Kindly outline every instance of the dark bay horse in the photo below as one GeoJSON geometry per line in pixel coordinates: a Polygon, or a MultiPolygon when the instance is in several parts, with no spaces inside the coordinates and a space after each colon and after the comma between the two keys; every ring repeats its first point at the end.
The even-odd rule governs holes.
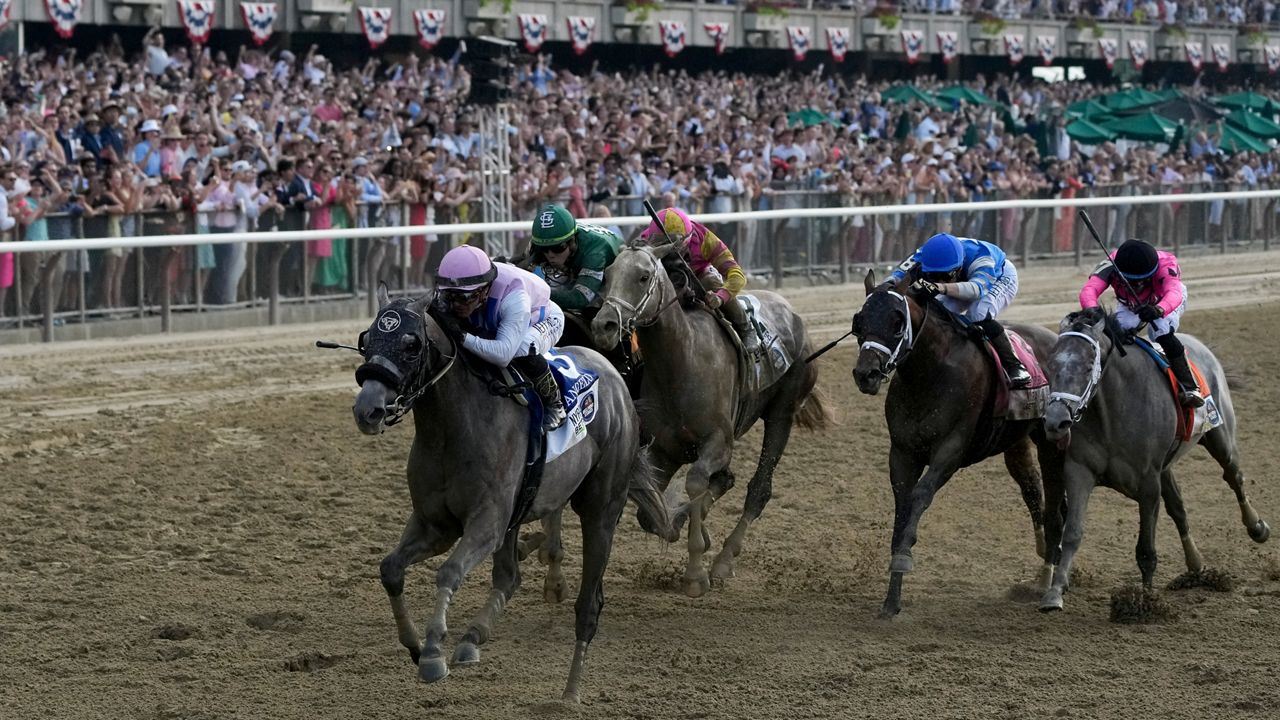
{"type": "Polygon", "coordinates": [[[710,537],[702,523],[713,502],[734,485],[730,467],[734,441],[762,418],[766,427],[757,469],[749,483],[742,516],[713,563],[712,575],[718,578],[733,577],[733,559],[741,552],[749,525],[760,515],[771,495],[772,474],[785,449],[794,422],[811,429],[825,425],[829,419],[816,386],[817,368],[802,361],[810,351],[804,323],[780,295],[755,291],[767,323],[777,334],[794,363],[772,384],[754,391],[743,386],[738,373],[739,351],[713,315],[700,307],[683,309],[675,286],[663,267],[662,258],[680,251],[676,245],[626,246],[611,265],[603,288],[604,304],[592,325],[597,346],[608,346],[634,329],[644,358],[645,368],[637,404],[646,430],[655,436],[651,449],[659,480],[664,489],[681,466],[691,463],[686,482],[689,527],[688,562],[683,591],[695,598],[709,590],[709,578],[701,557],[710,547],[710,537]]]}
{"type": "MultiPolygon", "coordinates": [[[[406,470],[412,506],[400,543],[381,563],[381,581],[389,597],[401,644],[408,649],[422,680],[432,683],[449,674],[442,647],[446,634],[446,615],[453,595],[468,572],[488,556],[493,555],[492,589],[487,602],[467,629],[451,658],[454,666],[475,663],[495,621],[520,584],[518,526],[508,529],[522,477],[530,422],[527,409],[507,398],[491,394],[489,381],[429,315],[430,298],[390,300],[380,288],[380,310],[362,346],[365,362],[356,373],[362,386],[353,407],[356,424],[366,434],[377,434],[412,408],[415,432],[406,470]],[[436,573],[436,610],[424,636],[420,636],[402,592],[408,566],[452,549],[451,554],[436,573]]],[[[576,605],[575,651],[564,698],[576,702],[587,649],[596,631],[603,602],[602,582],[616,526],[629,495],[652,522],[671,531],[665,505],[640,444],[639,420],[620,376],[598,353],[584,348],[571,350],[577,364],[598,374],[595,416],[584,439],[546,465],[538,493],[524,521],[557,516],[568,502],[581,519],[583,538],[583,575],[576,605]]]]}
{"type": "MultiPolygon", "coordinates": [[[[911,289],[909,279],[875,289],[874,274],[869,272],[864,282],[868,296],[862,309],[854,316],[853,329],[861,348],[853,374],[858,388],[865,394],[876,395],[884,379],[893,374],[884,408],[891,439],[889,466],[895,504],[889,586],[880,617],[892,617],[900,611],[903,575],[912,570],[912,552],[920,519],[938,491],[957,470],[1002,453],[1007,469],[1017,483],[1032,520],[1038,555],[1044,556],[1041,479],[1034,453],[1033,431],[1039,431],[1039,421],[1006,421],[992,416],[998,383],[1003,383],[985,347],[935,298],[911,289]]],[[[1043,362],[1055,336],[1044,328],[1011,325],[1031,346],[1043,362]]],[[[1039,453],[1040,466],[1050,462],[1044,452],[1039,453]]]]}
{"type": "Polygon", "coordinates": [[[1189,357],[1201,370],[1222,423],[1213,429],[1197,428],[1188,443],[1177,438],[1177,420],[1169,380],[1157,370],[1150,355],[1134,346],[1123,355],[1116,352],[1116,340],[1125,337],[1112,316],[1100,307],[1070,314],[1064,319],[1048,365],[1053,393],[1044,423],[1047,438],[1065,449],[1061,472],[1045,473],[1047,566],[1052,572],[1052,581],[1041,601],[1041,611],[1061,610],[1073,559],[1082,540],[1084,520],[1090,494],[1097,483],[1109,486],[1139,503],[1140,529],[1135,553],[1144,586],[1150,589],[1156,567],[1155,528],[1162,497],[1180,535],[1188,569],[1196,573],[1204,564],[1190,533],[1181,495],[1172,471],[1173,464],[1200,443],[1223,469],[1223,478],[1236,494],[1242,521],[1251,539],[1260,544],[1269,538],[1269,528],[1253,508],[1245,493],[1236,436],[1236,419],[1226,376],[1217,358],[1195,337],[1178,333],[1189,357]]]}

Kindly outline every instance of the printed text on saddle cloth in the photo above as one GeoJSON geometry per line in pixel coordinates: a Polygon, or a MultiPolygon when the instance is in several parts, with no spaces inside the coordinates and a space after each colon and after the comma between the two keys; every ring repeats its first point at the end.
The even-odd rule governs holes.
{"type": "Polygon", "coordinates": [[[567,418],[566,423],[547,435],[546,461],[551,462],[587,436],[587,427],[597,415],[598,401],[597,395],[598,377],[595,372],[579,366],[572,354],[553,350],[544,355],[561,384],[567,418]]]}

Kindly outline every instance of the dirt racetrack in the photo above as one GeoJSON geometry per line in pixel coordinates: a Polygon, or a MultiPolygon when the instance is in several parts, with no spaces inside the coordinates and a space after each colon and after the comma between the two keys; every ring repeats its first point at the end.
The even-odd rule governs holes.
{"type": "MultiPolygon", "coordinates": [[[[403,468],[412,430],[401,426],[376,439],[358,435],[350,416],[355,357],[311,348],[314,338],[353,339],[361,323],[334,324],[0,349],[0,718],[523,718],[553,716],[652,718],[1272,718],[1280,716],[1280,558],[1274,545],[1249,542],[1220,469],[1199,449],[1178,472],[1194,531],[1208,564],[1235,577],[1235,590],[1164,592],[1181,617],[1165,625],[1121,626],[1107,621],[1110,591],[1135,579],[1136,506],[1105,488],[1094,492],[1076,581],[1064,613],[1044,616],[1010,590],[1033,579],[1038,563],[1020,495],[997,459],[958,474],[925,515],[900,618],[888,623],[874,619],[885,588],[892,507],[881,396],[865,398],[851,384],[852,342],[822,358],[821,375],[842,423],[819,434],[797,432],[775,478],[773,500],[750,534],[736,577],[698,601],[674,593],[685,552],[640,533],[629,511],[619,531],[605,589],[607,604],[588,663],[580,709],[557,704],[572,650],[572,603],[546,605],[541,598],[542,569],[533,558],[524,564],[524,584],[499,623],[480,663],[430,687],[417,682],[378,581],[378,561],[397,541],[408,510],[403,468]]],[[[1192,307],[1183,328],[1210,342],[1247,386],[1235,394],[1248,489],[1258,511],[1280,531],[1280,458],[1274,428],[1280,406],[1275,357],[1280,353],[1279,254],[1189,260],[1192,307]]],[[[1012,319],[1054,323],[1069,307],[1081,273],[1059,268],[1026,271],[1012,319]]],[[[843,331],[863,291],[851,286],[788,292],[824,341],[843,331]]],[[[709,517],[716,551],[736,519],[760,440],[758,428],[740,442],[734,467],[740,481],[709,517]]],[[[488,563],[468,577],[450,614],[451,646],[487,592],[488,563]]],[[[430,613],[437,558],[410,572],[406,593],[418,619],[430,613]]],[[[1184,570],[1176,531],[1164,516],[1159,530],[1160,586],[1184,570]]],[[[567,530],[567,575],[579,577],[575,524],[567,530]]]]}

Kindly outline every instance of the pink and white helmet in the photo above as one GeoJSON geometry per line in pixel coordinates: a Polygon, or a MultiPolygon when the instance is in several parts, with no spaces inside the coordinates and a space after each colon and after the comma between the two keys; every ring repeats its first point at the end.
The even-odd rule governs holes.
{"type": "Polygon", "coordinates": [[[647,241],[656,241],[664,239],[663,229],[675,241],[680,242],[686,239],[693,231],[693,222],[683,210],[672,207],[657,212],[657,216],[662,222],[662,229],[657,223],[651,222],[640,235],[641,239],[647,241]]]}
{"type": "Polygon", "coordinates": [[[497,269],[485,252],[473,246],[462,245],[447,252],[440,264],[436,274],[436,288],[441,289],[451,289],[467,291],[478,289],[490,283],[496,278],[497,269]]]}

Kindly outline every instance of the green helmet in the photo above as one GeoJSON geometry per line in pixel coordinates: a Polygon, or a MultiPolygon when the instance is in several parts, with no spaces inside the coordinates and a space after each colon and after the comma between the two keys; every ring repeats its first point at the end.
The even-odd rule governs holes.
{"type": "Polygon", "coordinates": [[[563,207],[552,204],[548,204],[542,207],[532,224],[532,245],[541,247],[558,245],[571,238],[575,234],[577,227],[576,221],[570,212],[563,207]]]}

